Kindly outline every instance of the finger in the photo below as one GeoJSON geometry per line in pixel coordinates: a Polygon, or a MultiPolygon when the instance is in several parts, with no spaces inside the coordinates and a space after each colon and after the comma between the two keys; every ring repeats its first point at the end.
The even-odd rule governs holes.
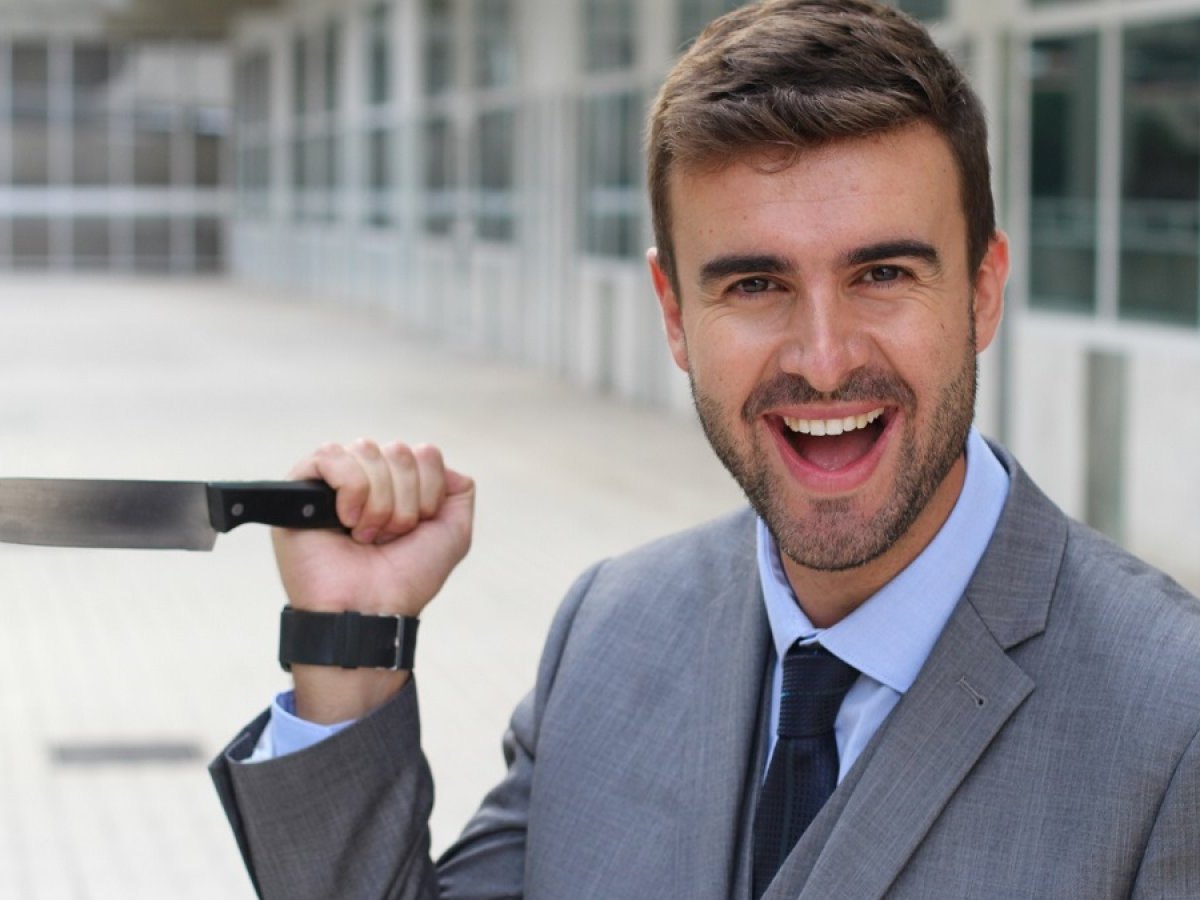
{"type": "Polygon", "coordinates": [[[445,474],[447,493],[442,506],[442,512],[444,520],[458,536],[460,543],[460,553],[465,555],[471,544],[473,530],[475,499],[475,482],[470,477],[447,467],[445,474]]]}
{"type": "Polygon", "coordinates": [[[392,485],[393,501],[385,521],[380,524],[376,540],[383,542],[408,533],[416,527],[420,519],[420,475],[413,451],[409,446],[401,442],[394,442],[382,447],[381,462],[392,485]]]}
{"type": "Polygon", "coordinates": [[[438,514],[446,495],[445,467],[441,451],[436,446],[425,444],[413,448],[413,455],[417,466],[419,479],[419,512],[421,519],[431,519],[438,514]]]}
{"type": "Polygon", "coordinates": [[[329,443],[319,448],[312,454],[299,462],[289,473],[289,477],[295,480],[320,479],[336,490],[336,510],[339,521],[348,528],[352,529],[358,524],[370,490],[369,477],[357,460],[344,445],[329,443]]]}
{"type": "Polygon", "coordinates": [[[474,495],[475,483],[471,477],[450,468],[444,468],[446,492],[448,497],[457,497],[463,495],[474,495]]]}
{"type": "Polygon", "coordinates": [[[380,531],[387,527],[394,517],[396,506],[415,505],[415,501],[408,497],[414,488],[403,480],[397,480],[393,474],[393,467],[378,445],[373,441],[362,439],[351,445],[349,450],[366,476],[369,487],[359,520],[352,530],[352,536],[361,543],[372,543],[380,531]]]}

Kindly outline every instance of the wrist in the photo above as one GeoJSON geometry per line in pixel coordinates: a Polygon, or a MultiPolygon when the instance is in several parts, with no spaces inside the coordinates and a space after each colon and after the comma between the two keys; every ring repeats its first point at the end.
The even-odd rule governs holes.
{"type": "Polygon", "coordinates": [[[295,664],[292,669],[296,716],[311,722],[326,725],[360,719],[381,706],[397,694],[411,680],[411,672],[368,669],[344,669],[322,666],[295,664]]]}
{"type": "Polygon", "coordinates": [[[280,618],[279,661],[284,669],[292,672],[295,686],[295,708],[297,717],[319,724],[333,724],[361,718],[386,702],[407,684],[413,666],[418,619],[393,615],[366,615],[351,611],[319,612],[284,606],[280,618]]]}

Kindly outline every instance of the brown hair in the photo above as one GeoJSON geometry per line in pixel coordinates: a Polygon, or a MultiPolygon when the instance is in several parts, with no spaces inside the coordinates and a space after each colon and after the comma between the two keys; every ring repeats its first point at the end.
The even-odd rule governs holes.
{"type": "Polygon", "coordinates": [[[935,45],[925,29],[902,12],[869,0],[762,0],[727,14],[711,23],[670,72],[652,107],[646,141],[648,181],[659,263],[679,293],[670,229],[669,182],[671,169],[719,168],[749,151],[777,148],[788,163],[803,150],[841,139],[868,136],[919,122],[929,122],[948,142],[959,171],[962,202],[967,222],[967,254],[971,272],[979,267],[996,227],[988,158],[986,123],[980,102],[957,65],[935,45]]]}

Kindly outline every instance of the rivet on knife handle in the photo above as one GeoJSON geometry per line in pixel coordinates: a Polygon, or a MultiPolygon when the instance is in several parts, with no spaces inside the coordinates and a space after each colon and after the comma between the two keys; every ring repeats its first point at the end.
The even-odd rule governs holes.
{"type": "Polygon", "coordinates": [[[334,490],[322,481],[275,481],[271,482],[234,482],[212,483],[207,485],[210,520],[213,528],[223,534],[244,523],[256,523],[295,529],[326,529],[345,530],[336,515],[334,490]]]}

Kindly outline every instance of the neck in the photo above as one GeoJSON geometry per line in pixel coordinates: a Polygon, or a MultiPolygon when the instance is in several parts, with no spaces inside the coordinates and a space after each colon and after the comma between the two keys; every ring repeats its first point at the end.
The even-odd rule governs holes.
{"type": "Polygon", "coordinates": [[[966,467],[965,456],[960,455],[927,504],[905,533],[881,555],[858,567],[841,571],[818,570],[801,565],[781,552],[781,560],[785,575],[807,618],[816,628],[828,628],[845,618],[893,579],[920,555],[944,525],[960,495],[965,478],[966,467]]]}

